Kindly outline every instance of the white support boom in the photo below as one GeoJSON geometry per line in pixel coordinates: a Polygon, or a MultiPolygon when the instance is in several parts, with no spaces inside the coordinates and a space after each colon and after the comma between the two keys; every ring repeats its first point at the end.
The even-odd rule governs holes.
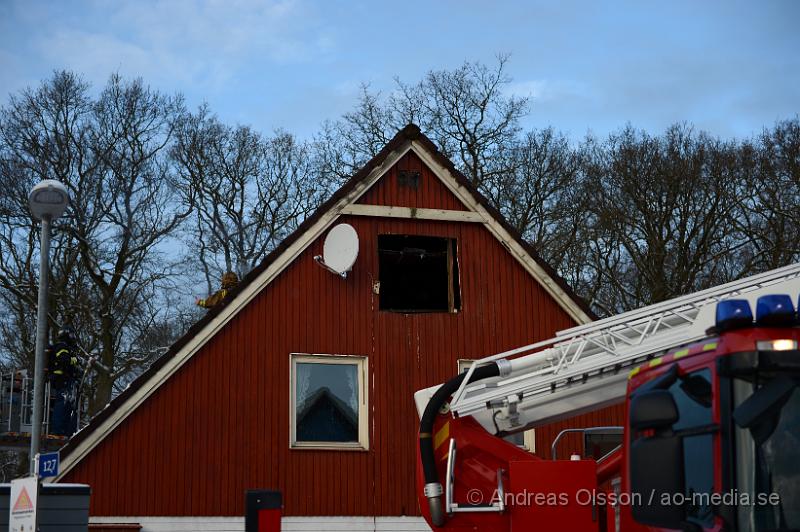
{"type": "MultiPolygon", "coordinates": [[[[515,432],[621,401],[624,397],[629,369],[662,351],[697,341],[707,336],[706,330],[714,325],[716,303],[725,299],[740,298],[749,300],[753,308],[759,296],[777,293],[789,293],[794,300],[800,291],[800,263],[789,266],[566,330],[557,333],[555,338],[507,351],[479,360],[472,364],[463,383],[451,400],[450,409],[457,416],[473,415],[490,433],[515,432]],[[483,364],[505,358],[503,376],[469,385],[465,385],[475,368],[483,364]]],[[[415,399],[420,415],[438,386],[417,392],[415,399]]]]}

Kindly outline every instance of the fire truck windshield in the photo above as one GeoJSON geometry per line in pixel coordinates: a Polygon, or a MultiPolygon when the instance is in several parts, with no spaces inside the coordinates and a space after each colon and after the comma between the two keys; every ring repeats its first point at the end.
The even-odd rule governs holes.
{"type": "Polygon", "coordinates": [[[759,373],[745,378],[738,377],[733,379],[734,417],[737,423],[734,430],[736,457],[735,471],[736,489],[740,495],[737,511],[740,530],[764,531],[779,530],[800,530],[800,388],[797,380],[785,379],[781,387],[770,378],[759,373]],[[748,412],[754,420],[742,427],[741,415],[737,420],[737,409],[747,402],[758,407],[748,412]],[[741,497],[744,493],[748,496],[747,502],[741,497]]]}

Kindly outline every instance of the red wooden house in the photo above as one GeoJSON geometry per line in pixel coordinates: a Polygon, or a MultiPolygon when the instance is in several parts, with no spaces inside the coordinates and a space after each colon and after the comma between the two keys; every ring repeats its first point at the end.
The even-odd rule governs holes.
{"type": "MultiPolygon", "coordinates": [[[[210,311],[160,359],[91,421],[62,451],[62,473],[57,481],[88,483],[92,486],[91,513],[93,522],[136,522],[148,530],[243,530],[244,494],[247,489],[275,489],[284,495],[284,530],[427,530],[419,515],[414,478],[418,420],[412,393],[454,376],[460,359],[472,359],[553,336],[556,331],[591,320],[591,312],[571,290],[500,217],[416,126],[408,126],[240,283],[223,305],[210,311]],[[340,223],[351,224],[360,242],[359,256],[346,278],[330,273],[315,260],[330,229],[340,223]]],[[[612,409],[574,419],[574,426],[618,424],[619,411],[612,409]]],[[[555,429],[548,427],[523,441],[534,451],[547,453],[555,429]]]]}

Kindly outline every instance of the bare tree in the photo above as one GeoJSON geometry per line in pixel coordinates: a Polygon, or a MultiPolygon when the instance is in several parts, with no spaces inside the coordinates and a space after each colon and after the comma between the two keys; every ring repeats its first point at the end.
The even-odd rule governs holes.
{"type": "MultiPolygon", "coordinates": [[[[97,155],[100,151],[90,152],[88,145],[91,134],[86,125],[94,111],[86,93],[89,87],[73,74],[60,72],[36,90],[29,90],[11,97],[9,105],[0,111],[0,179],[4,194],[0,196],[0,295],[8,312],[0,328],[6,358],[15,366],[32,367],[35,326],[36,293],[38,285],[38,225],[29,212],[26,195],[34,183],[42,179],[55,178],[68,183],[81,175],[96,171],[99,164],[97,155]]],[[[58,326],[58,301],[79,283],[81,268],[72,238],[65,228],[68,224],[65,217],[55,221],[53,233],[51,293],[56,304],[51,304],[51,326],[58,326]]]]}
{"type": "Polygon", "coordinates": [[[761,271],[779,267],[800,260],[800,189],[800,119],[796,117],[790,120],[780,121],[771,129],[765,129],[755,141],[743,144],[740,168],[748,173],[747,188],[742,195],[742,229],[746,235],[749,244],[745,258],[748,270],[761,271]]]}
{"type": "MultiPolygon", "coordinates": [[[[181,98],[164,96],[147,88],[140,80],[126,81],[114,75],[96,100],[90,99],[88,86],[72,73],[57,72],[36,90],[28,90],[13,98],[1,114],[0,137],[4,176],[17,185],[12,197],[7,197],[2,214],[7,228],[4,234],[0,286],[7,298],[24,289],[23,301],[32,315],[35,301],[33,258],[36,254],[36,230],[22,193],[40,179],[55,178],[67,185],[72,201],[66,214],[55,226],[53,251],[51,325],[71,324],[78,330],[83,350],[96,356],[100,370],[94,381],[92,411],[97,411],[112,397],[117,379],[147,366],[160,352],[139,349],[153,324],[169,313],[162,296],[174,288],[169,247],[170,238],[191,210],[176,200],[176,189],[167,154],[177,122],[184,112],[181,98]]],[[[17,345],[29,353],[31,341],[5,337],[6,345],[17,345]]],[[[6,327],[6,332],[24,324],[20,317],[6,327]]]]}
{"type": "Polygon", "coordinates": [[[397,90],[385,97],[379,92],[371,92],[368,85],[362,85],[360,96],[354,110],[337,121],[324,123],[320,134],[315,137],[314,150],[320,175],[327,181],[332,180],[340,182],[354,173],[370,158],[375,155],[398,130],[408,123],[416,123],[463,172],[478,186],[483,186],[486,182],[508,171],[506,151],[515,141],[520,130],[519,121],[528,111],[528,98],[507,95],[505,91],[512,79],[505,74],[508,57],[500,55],[494,68],[478,63],[467,62],[453,70],[429,71],[421,81],[411,84],[395,79],[397,90]]]}
{"type": "Polygon", "coordinates": [[[397,80],[400,92],[391,99],[394,112],[410,121],[415,121],[465,173],[476,186],[481,186],[488,180],[508,170],[504,156],[507,147],[514,142],[520,130],[519,121],[528,111],[528,98],[505,94],[504,90],[512,80],[505,71],[509,55],[499,55],[495,69],[480,63],[466,63],[451,71],[431,71],[417,84],[409,85],[397,80]]]}
{"type": "Polygon", "coordinates": [[[187,230],[189,254],[188,262],[200,266],[209,292],[216,288],[222,273],[232,271],[243,276],[255,266],[284,238],[297,226],[318,202],[311,178],[307,148],[288,133],[279,131],[267,139],[245,126],[231,127],[223,125],[204,107],[184,121],[172,155],[178,164],[182,180],[180,187],[196,205],[196,214],[187,230]]]}
{"type": "Polygon", "coordinates": [[[671,126],[662,137],[654,137],[629,127],[613,135],[604,143],[590,143],[586,185],[593,197],[587,204],[592,218],[589,243],[592,272],[586,286],[600,312],[615,313],[660,301],[717,284],[744,273],[739,271],[734,272],[727,262],[744,245],[741,236],[730,221],[738,215],[738,192],[742,190],[737,166],[736,145],[713,139],[702,133],[697,134],[687,125],[671,126]]]}
{"type": "Polygon", "coordinates": [[[545,260],[554,265],[560,265],[566,261],[570,250],[576,243],[585,218],[580,152],[572,147],[566,137],[550,128],[536,131],[531,131],[504,150],[506,171],[494,174],[483,184],[483,190],[491,201],[523,237],[534,245],[545,260]]]}
{"type": "Polygon", "coordinates": [[[339,120],[323,122],[320,132],[315,135],[310,147],[313,169],[316,175],[317,187],[324,193],[329,193],[340,186],[357,172],[388,143],[394,134],[412,120],[396,113],[380,92],[370,92],[369,84],[363,84],[354,110],[343,115],[339,120]]]}

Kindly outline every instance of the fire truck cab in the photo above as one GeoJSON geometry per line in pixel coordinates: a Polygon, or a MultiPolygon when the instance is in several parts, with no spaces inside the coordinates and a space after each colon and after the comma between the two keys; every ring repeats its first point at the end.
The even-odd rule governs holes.
{"type": "Polygon", "coordinates": [[[634,494],[640,499],[620,507],[621,521],[633,527],[634,522],[669,529],[748,530],[800,530],[800,372],[799,330],[794,317],[784,311],[789,296],[765,296],[761,301],[759,321],[751,325],[729,317],[731,311],[745,313],[736,300],[720,303],[718,309],[723,327],[734,327],[699,343],[671,351],[632,371],[628,393],[626,434],[624,439],[622,492],[634,494]]]}
{"type": "Polygon", "coordinates": [[[793,304],[800,292],[800,264],[758,276],[561,333],[555,339],[477,361],[470,370],[439,386],[418,392],[415,397],[421,417],[418,476],[421,511],[434,530],[520,531],[525,530],[584,530],[589,531],[698,530],[775,531],[800,530],[800,319],[793,304]],[[620,446],[598,459],[584,459],[578,455],[545,461],[503,440],[502,436],[622,400],[627,411],[620,446]]]}

